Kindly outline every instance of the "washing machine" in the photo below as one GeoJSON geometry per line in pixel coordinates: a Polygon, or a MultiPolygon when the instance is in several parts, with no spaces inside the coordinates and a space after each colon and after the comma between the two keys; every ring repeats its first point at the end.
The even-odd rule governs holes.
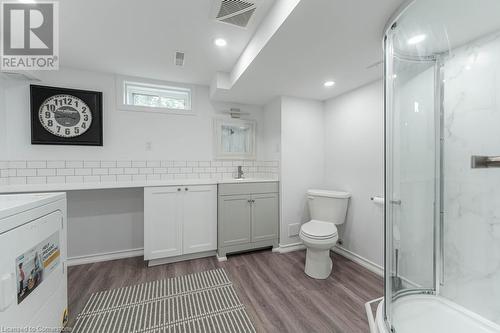
{"type": "Polygon", "coordinates": [[[67,319],[67,283],[66,250],[67,210],[65,193],[37,193],[35,194],[12,194],[0,195],[0,332],[58,332],[64,325],[67,319]]]}

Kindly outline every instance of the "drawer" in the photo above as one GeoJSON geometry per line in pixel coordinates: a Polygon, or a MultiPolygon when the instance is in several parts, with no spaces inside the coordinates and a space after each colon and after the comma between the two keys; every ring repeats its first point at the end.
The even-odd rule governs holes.
{"type": "Polygon", "coordinates": [[[278,182],[262,182],[260,183],[253,183],[231,184],[219,184],[219,195],[223,196],[228,195],[241,195],[250,194],[273,193],[278,193],[279,189],[278,182]]]}

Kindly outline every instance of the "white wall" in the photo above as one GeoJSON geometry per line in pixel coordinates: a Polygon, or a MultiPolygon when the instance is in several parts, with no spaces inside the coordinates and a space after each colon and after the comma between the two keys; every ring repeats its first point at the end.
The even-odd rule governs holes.
{"type": "MultiPolygon", "coordinates": [[[[193,104],[197,115],[193,116],[121,111],[116,109],[115,75],[70,69],[62,69],[58,71],[49,71],[42,73],[42,81],[35,84],[103,91],[103,119],[104,147],[31,145],[30,130],[29,83],[21,81],[4,84],[0,90],[0,160],[162,160],[213,160],[213,116],[220,116],[219,112],[235,106],[251,114],[247,118],[257,120],[257,155],[260,160],[265,152],[263,135],[264,131],[263,108],[258,106],[218,103],[212,103],[209,99],[209,89],[205,86],[196,86],[193,104]],[[152,147],[151,151],[146,150],[146,142],[151,142],[152,147]]],[[[105,191],[80,191],[68,193],[68,212],[69,216],[68,233],[68,251],[69,257],[87,256],[111,252],[134,250],[143,246],[143,213],[142,192],[135,190],[107,190],[105,191]]]]}
{"type": "Polygon", "coordinates": [[[277,98],[264,106],[264,128],[263,139],[265,143],[262,153],[265,160],[275,160],[279,161],[281,158],[281,98],[277,98]]]}
{"type": "MultiPolygon", "coordinates": [[[[352,193],[348,210],[347,220],[339,229],[344,248],[378,265],[383,265],[383,206],[377,205],[370,201],[371,196],[383,196],[384,163],[383,134],[383,86],[381,80],[325,102],[325,120],[323,125],[325,133],[325,174],[324,187],[335,190],[344,190],[352,193]]],[[[323,172],[319,167],[318,173],[323,172]]]]}
{"type": "MultiPolygon", "coordinates": [[[[193,105],[198,115],[192,116],[138,112],[118,111],[116,105],[115,75],[70,69],[63,69],[59,71],[47,71],[41,74],[43,81],[36,84],[103,91],[103,135],[104,147],[30,145],[29,83],[14,85],[5,89],[6,103],[5,113],[6,121],[9,125],[6,130],[7,148],[1,159],[17,160],[56,160],[60,159],[67,160],[75,159],[82,160],[154,159],[183,160],[213,160],[212,119],[218,112],[229,109],[230,104],[221,103],[212,103],[209,99],[209,88],[205,86],[195,86],[195,93],[193,105]],[[146,150],[146,142],[151,142],[153,148],[149,151],[146,150]]],[[[262,137],[263,127],[263,107],[232,104],[251,114],[248,118],[257,120],[257,154],[260,159],[263,143],[262,137]]]]}
{"type": "Polygon", "coordinates": [[[67,193],[68,207],[68,257],[74,258],[125,251],[143,249],[143,232],[144,228],[143,207],[143,188],[133,188],[130,189],[90,190],[84,191],[71,191],[67,193]]]}
{"type": "Polygon", "coordinates": [[[325,151],[324,118],[323,102],[287,97],[281,97],[281,192],[282,208],[280,238],[280,246],[301,243],[298,234],[301,224],[309,220],[309,215],[306,198],[306,190],[312,188],[324,188],[325,151]]]}

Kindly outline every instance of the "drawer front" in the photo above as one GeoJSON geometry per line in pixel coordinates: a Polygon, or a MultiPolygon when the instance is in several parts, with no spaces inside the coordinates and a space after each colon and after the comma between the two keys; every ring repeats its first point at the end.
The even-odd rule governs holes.
{"type": "Polygon", "coordinates": [[[279,189],[278,182],[264,182],[262,183],[255,183],[233,184],[219,184],[219,195],[223,196],[228,195],[246,195],[250,194],[273,193],[278,193],[279,189]]]}

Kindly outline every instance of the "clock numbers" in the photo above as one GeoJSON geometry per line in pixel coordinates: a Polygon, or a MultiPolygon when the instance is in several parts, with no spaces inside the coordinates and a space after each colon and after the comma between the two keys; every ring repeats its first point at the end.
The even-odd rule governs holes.
{"type": "Polygon", "coordinates": [[[39,109],[39,120],[45,130],[54,135],[66,138],[75,137],[79,136],[86,132],[90,127],[92,123],[92,114],[88,106],[83,100],[71,95],[55,95],[46,99],[41,105],[39,109]]]}

